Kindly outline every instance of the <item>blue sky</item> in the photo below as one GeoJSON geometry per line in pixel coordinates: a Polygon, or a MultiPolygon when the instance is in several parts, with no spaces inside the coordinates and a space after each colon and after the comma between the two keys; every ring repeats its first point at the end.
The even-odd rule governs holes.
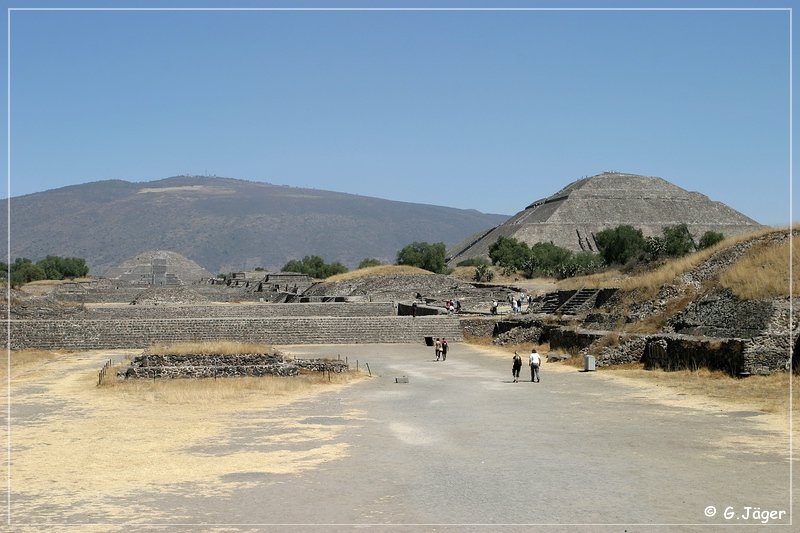
{"type": "MultiPolygon", "coordinates": [[[[789,131],[789,11],[289,11],[16,11],[11,12],[11,196],[104,179],[148,181],[181,174],[214,175],[509,214],[583,176],[614,170],[657,176],[725,203],[764,224],[777,225],[790,222],[789,131]]],[[[508,2],[439,2],[444,7],[681,7],[677,2],[508,2]]],[[[413,6],[409,4],[320,2],[314,4],[243,2],[236,6],[413,6]]],[[[146,7],[144,2],[41,3],[37,6],[146,7]]],[[[706,7],[762,7],[758,2],[709,2],[706,7]]],[[[172,2],[171,7],[211,7],[220,3],[172,2]]],[[[35,4],[6,2],[6,7],[31,7],[35,4]]],[[[793,8],[793,1],[771,5],[793,8]]]]}

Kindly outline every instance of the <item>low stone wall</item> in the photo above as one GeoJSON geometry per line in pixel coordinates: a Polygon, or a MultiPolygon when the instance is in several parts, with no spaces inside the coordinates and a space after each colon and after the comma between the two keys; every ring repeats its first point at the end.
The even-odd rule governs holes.
{"type": "Polygon", "coordinates": [[[750,372],[745,372],[744,358],[744,348],[747,341],[743,339],[711,339],[682,335],[670,335],[666,336],[649,336],[642,359],[646,369],[660,368],[669,371],[685,369],[693,370],[703,368],[722,371],[734,376],[750,372]]]}
{"type": "Polygon", "coordinates": [[[412,304],[404,303],[398,303],[397,314],[401,316],[412,316],[415,312],[417,316],[429,316],[433,315],[446,314],[446,311],[442,308],[418,304],[415,311],[412,304]]]}
{"type": "Polygon", "coordinates": [[[497,318],[467,318],[461,317],[459,320],[464,333],[478,337],[491,337],[493,334],[496,326],[497,318]]]}
{"type": "Polygon", "coordinates": [[[116,348],[144,348],[156,343],[216,341],[224,340],[276,344],[423,343],[426,336],[445,337],[455,342],[463,340],[462,330],[457,319],[452,317],[314,317],[278,318],[212,318],[120,320],[10,320],[10,348],[74,349],[78,350],[116,348]]]}
{"type": "Polygon", "coordinates": [[[86,306],[86,319],[159,319],[182,318],[251,318],[332,316],[330,317],[367,316],[392,316],[396,314],[392,302],[379,303],[352,304],[346,303],[309,303],[283,304],[261,303],[208,305],[204,304],[184,305],[126,305],[110,307],[98,307],[86,306]]]}
{"type": "Polygon", "coordinates": [[[594,342],[605,336],[609,332],[591,330],[556,327],[545,325],[543,329],[542,338],[544,342],[549,342],[551,349],[574,350],[581,350],[587,348],[594,342]]]}
{"type": "Polygon", "coordinates": [[[323,372],[325,371],[339,373],[349,371],[349,366],[341,360],[315,359],[303,359],[285,360],[280,352],[273,353],[237,354],[196,354],[182,355],[145,353],[135,358],[127,369],[118,374],[126,379],[137,378],[216,378],[272,375],[277,376],[297,376],[301,369],[323,372]]]}

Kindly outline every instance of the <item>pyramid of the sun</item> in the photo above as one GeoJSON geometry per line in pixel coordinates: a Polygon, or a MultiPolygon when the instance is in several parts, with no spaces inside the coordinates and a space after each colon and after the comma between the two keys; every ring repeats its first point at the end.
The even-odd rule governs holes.
{"type": "Polygon", "coordinates": [[[531,245],[540,242],[548,242],[575,251],[598,251],[594,236],[600,231],[623,225],[630,225],[641,230],[645,236],[661,236],[665,227],[685,223],[696,240],[709,229],[727,236],[754,231],[762,225],[720,202],[712,201],[703,194],[687,191],[660,178],[613,172],[604,173],[581,179],[571,183],[553,195],[534,202],[505,222],[482,235],[476,235],[451,248],[448,261],[451,266],[470,258],[488,258],[489,247],[501,236],[512,237],[531,245]]]}
{"type": "Polygon", "coordinates": [[[122,262],[119,266],[110,268],[104,272],[103,276],[126,284],[148,286],[171,286],[186,285],[210,278],[212,274],[193,261],[175,252],[159,250],[153,250],[141,253],[122,262]]]}

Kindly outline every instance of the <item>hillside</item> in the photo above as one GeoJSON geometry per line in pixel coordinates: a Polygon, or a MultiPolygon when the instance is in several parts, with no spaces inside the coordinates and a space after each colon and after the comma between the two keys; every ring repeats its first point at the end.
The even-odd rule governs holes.
{"type": "MultiPolygon", "coordinates": [[[[36,260],[49,254],[84,257],[95,275],[142,251],[157,249],[177,252],[213,272],[259,268],[278,269],[289,260],[312,254],[353,267],[367,256],[391,262],[400,248],[414,241],[456,243],[467,235],[496,226],[508,217],[445,207],[393,201],[335,192],[290,187],[225,178],[179,176],[151,182],[137,183],[115,180],[83,184],[11,198],[11,257],[26,257],[36,260]]],[[[6,202],[1,203],[0,234],[6,236],[6,202]]]]}

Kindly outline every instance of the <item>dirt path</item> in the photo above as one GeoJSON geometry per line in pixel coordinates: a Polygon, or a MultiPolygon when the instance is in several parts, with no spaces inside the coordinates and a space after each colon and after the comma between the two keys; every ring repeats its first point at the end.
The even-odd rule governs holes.
{"type": "Polygon", "coordinates": [[[224,394],[172,396],[95,388],[96,371],[107,357],[122,358],[127,352],[90,352],[57,358],[13,377],[11,393],[12,431],[11,518],[16,525],[74,524],[77,531],[91,526],[103,530],[197,529],[198,524],[215,524],[230,531],[303,524],[298,530],[352,529],[354,524],[407,524],[409,530],[434,530],[451,523],[454,530],[487,530],[498,524],[571,525],[569,529],[622,531],[617,525],[669,524],[680,530],[735,523],[760,525],[752,510],[783,512],[769,523],[787,523],[789,506],[788,430],[777,421],[751,411],[684,398],[616,378],[544,364],[541,383],[511,383],[510,358],[486,348],[454,344],[447,362],[435,362],[427,347],[402,345],[296,346],[287,349],[299,355],[342,355],[363,368],[368,361],[373,377],[346,386],[269,396],[244,390],[224,394]],[[722,516],[726,507],[736,513],[733,519],[722,516]],[[396,377],[408,377],[408,383],[396,383],[396,377]]]}

